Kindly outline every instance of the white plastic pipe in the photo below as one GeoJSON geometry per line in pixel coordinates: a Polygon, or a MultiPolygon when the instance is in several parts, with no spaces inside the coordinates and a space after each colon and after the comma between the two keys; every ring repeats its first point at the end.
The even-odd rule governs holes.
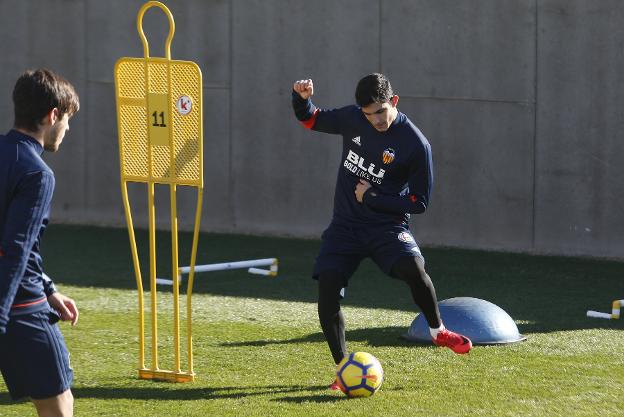
{"type": "MultiPolygon", "coordinates": [[[[269,266],[274,264],[277,262],[276,258],[268,258],[264,259],[253,260],[233,262],[202,265],[195,265],[195,273],[201,272],[205,272],[225,270],[232,269],[247,268],[261,266],[269,266]]],[[[190,271],[190,267],[188,266],[178,268],[181,274],[188,274],[190,271]]]]}
{"type": "Polygon", "coordinates": [[[612,309],[611,314],[594,311],[591,310],[587,311],[587,317],[599,318],[612,319],[619,319],[621,312],[621,307],[624,306],[624,300],[614,300],[612,304],[612,309]]]}
{"type": "MultiPolygon", "coordinates": [[[[205,272],[235,269],[248,268],[248,273],[269,276],[277,276],[278,267],[277,258],[265,258],[265,259],[231,262],[214,264],[200,265],[195,265],[195,272],[205,272]],[[254,268],[258,266],[270,266],[269,270],[254,268]]],[[[156,283],[163,285],[173,285],[173,281],[165,278],[156,278],[156,283]]],[[[180,274],[187,274],[191,271],[189,266],[177,268],[180,274]]],[[[181,284],[184,276],[180,275],[179,280],[181,284]]]]}
{"type": "Polygon", "coordinates": [[[248,271],[248,273],[260,275],[267,275],[265,276],[271,275],[271,271],[257,268],[249,268],[248,271]]]}
{"type": "Polygon", "coordinates": [[[600,312],[589,310],[587,312],[587,317],[597,318],[610,319],[612,318],[612,314],[600,312]]]}

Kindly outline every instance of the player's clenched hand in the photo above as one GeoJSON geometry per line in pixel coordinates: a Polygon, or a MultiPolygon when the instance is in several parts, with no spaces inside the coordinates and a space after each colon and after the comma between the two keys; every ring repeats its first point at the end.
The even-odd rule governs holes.
{"type": "Polygon", "coordinates": [[[307,99],[313,95],[313,82],[310,78],[305,80],[299,80],[295,82],[293,86],[293,90],[299,94],[303,99],[307,99]]]}
{"type": "Polygon", "coordinates": [[[71,321],[72,326],[76,325],[78,319],[79,313],[76,305],[74,300],[58,292],[55,292],[48,297],[48,302],[53,309],[57,311],[60,316],[61,320],[66,321],[71,321]]]}

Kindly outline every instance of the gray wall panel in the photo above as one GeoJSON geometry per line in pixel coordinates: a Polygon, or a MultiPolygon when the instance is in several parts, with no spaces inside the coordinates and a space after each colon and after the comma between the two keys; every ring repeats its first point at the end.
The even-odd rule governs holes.
{"type": "MultiPolygon", "coordinates": [[[[230,128],[228,114],[230,106],[229,89],[204,89],[204,197],[201,226],[203,230],[226,232],[232,230],[233,218],[230,186],[231,182],[230,162],[229,158],[230,148],[230,128]]],[[[180,195],[180,203],[188,202],[188,210],[194,210],[196,202],[196,194],[194,190],[180,195]],[[184,195],[188,196],[185,201],[184,195]]],[[[191,229],[194,222],[194,217],[190,216],[181,220],[181,227],[191,229]]]]}
{"type": "Polygon", "coordinates": [[[543,252],[559,252],[621,257],[624,250],[624,167],[624,142],[622,136],[624,121],[622,110],[624,77],[624,34],[621,29],[624,18],[624,5],[614,0],[601,2],[550,0],[542,3],[540,17],[539,70],[539,101],[537,162],[536,215],[536,250],[543,252]]]}
{"type": "Polygon", "coordinates": [[[90,82],[88,90],[88,103],[87,116],[88,134],[84,137],[86,165],[85,173],[88,178],[87,197],[87,210],[85,214],[89,221],[99,224],[123,224],[123,207],[121,202],[119,155],[116,116],[115,111],[110,112],[111,108],[115,109],[115,98],[114,85],[109,82],[90,82]]]}
{"type": "Polygon", "coordinates": [[[532,228],[533,190],[532,186],[533,164],[533,109],[524,105],[497,103],[403,98],[398,105],[426,135],[431,143],[434,163],[434,186],[430,205],[426,214],[413,216],[412,222],[415,233],[420,242],[428,244],[464,246],[491,249],[530,250],[532,243],[532,228]]]}
{"type": "Polygon", "coordinates": [[[48,1],[45,8],[36,0],[27,1],[0,1],[0,39],[2,39],[2,65],[0,65],[0,120],[1,124],[0,131],[6,132],[13,124],[13,109],[11,94],[17,77],[28,68],[47,67],[60,73],[72,82],[81,98],[82,110],[70,122],[70,130],[61,146],[62,151],[54,155],[47,154],[45,160],[55,172],[57,177],[53,207],[53,219],[82,221],[81,215],[84,211],[86,200],[85,192],[87,179],[84,174],[85,149],[81,142],[85,134],[85,124],[86,116],[85,105],[87,92],[86,79],[86,72],[84,68],[86,42],[84,36],[85,31],[83,2],[64,0],[48,1]],[[68,21],[72,21],[72,25],[64,25],[68,21]]]}
{"type": "Polygon", "coordinates": [[[405,94],[428,97],[456,97],[530,102],[534,100],[535,32],[535,0],[477,0],[466,1],[444,0],[405,0],[396,2],[382,2],[381,59],[382,68],[405,94]]]}
{"type": "Polygon", "coordinates": [[[378,29],[378,9],[355,7],[361,3],[354,1],[336,3],[328,0],[314,3],[298,1],[275,7],[275,2],[257,1],[234,2],[232,90],[233,99],[232,126],[233,195],[237,230],[318,236],[330,219],[334,183],[341,148],[339,138],[305,132],[295,120],[290,105],[293,80],[311,77],[315,82],[315,101],[322,107],[341,106],[352,102],[356,82],[362,74],[376,70],[377,44],[374,40],[378,29]]]}

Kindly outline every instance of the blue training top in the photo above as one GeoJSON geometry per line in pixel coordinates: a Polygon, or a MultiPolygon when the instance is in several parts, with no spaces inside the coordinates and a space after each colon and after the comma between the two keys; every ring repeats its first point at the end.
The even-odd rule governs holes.
{"type": "Polygon", "coordinates": [[[389,129],[384,132],[377,131],[364,116],[360,107],[353,105],[331,110],[318,109],[309,99],[305,100],[293,89],[292,96],[292,103],[296,118],[307,128],[326,133],[343,135],[342,163],[338,173],[334,202],[333,222],[355,226],[379,225],[392,223],[409,224],[409,214],[423,213],[427,207],[433,182],[431,148],[426,138],[420,131],[403,113],[399,112],[389,129]],[[358,202],[354,191],[361,177],[373,185],[363,196],[363,204],[358,202]]]}
{"type": "Polygon", "coordinates": [[[43,267],[40,252],[40,239],[49,221],[50,206],[55,183],[53,172],[41,158],[43,146],[33,138],[12,129],[7,135],[0,135],[0,334],[5,333],[10,316],[25,314],[48,309],[47,296],[54,291],[52,281],[43,278],[43,267]]]}

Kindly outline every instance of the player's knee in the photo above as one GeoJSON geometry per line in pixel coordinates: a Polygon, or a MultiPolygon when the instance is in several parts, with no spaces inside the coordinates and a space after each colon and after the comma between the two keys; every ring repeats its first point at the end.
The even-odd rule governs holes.
{"type": "Polygon", "coordinates": [[[330,317],[336,314],[340,309],[340,292],[343,286],[343,279],[342,275],[336,272],[327,272],[321,274],[318,278],[319,283],[318,306],[318,313],[320,318],[322,319],[330,317]]]}
{"type": "Polygon", "coordinates": [[[54,397],[38,400],[32,400],[37,410],[38,417],[73,417],[73,404],[74,400],[71,391],[69,389],[54,397]]]}
{"type": "Polygon", "coordinates": [[[341,290],[345,285],[343,275],[338,272],[331,271],[329,272],[325,272],[319,275],[318,279],[319,297],[319,301],[340,300],[340,294],[341,290]]]}
{"type": "Polygon", "coordinates": [[[63,417],[73,417],[74,399],[73,395],[71,391],[72,390],[68,390],[63,393],[64,397],[62,401],[63,403],[63,407],[65,414],[63,414],[63,417]]]}
{"type": "Polygon", "coordinates": [[[334,317],[340,310],[340,303],[338,298],[330,297],[332,298],[323,297],[319,297],[317,308],[319,319],[324,320],[330,319],[334,317]]]}
{"type": "Polygon", "coordinates": [[[396,278],[404,281],[410,285],[428,285],[430,279],[424,268],[424,261],[418,257],[403,257],[396,262],[392,269],[392,276],[396,278]]]}

